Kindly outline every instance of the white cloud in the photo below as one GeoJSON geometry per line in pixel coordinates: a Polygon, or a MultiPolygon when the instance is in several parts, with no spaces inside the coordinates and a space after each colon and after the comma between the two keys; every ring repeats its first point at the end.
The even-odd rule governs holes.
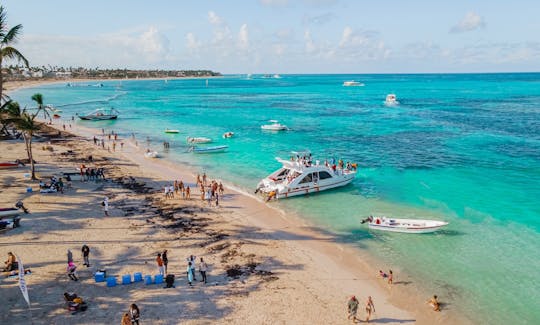
{"type": "Polygon", "coordinates": [[[249,48],[249,35],[248,26],[247,24],[243,24],[240,29],[238,36],[238,45],[241,50],[248,50],[249,48]]]}
{"type": "Polygon", "coordinates": [[[191,32],[186,35],[186,42],[187,40],[186,46],[189,50],[193,52],[199,50],[199,49],[201,46],[201,42],[197,40],[196,36],[192,33],[191,32]]]}
{"type": "Polygon", "coordinates": [[[147,54],[147,57],[153,60],[158,60],[160,59],[169,52],[169,40],[161,33],[154,27],[149,27],[151,28],[140,36],[141,49],[143,53],[147,54]]]}
{"type": "Polygon", "coordinates": [[[284,55],[286,50],[286,45],[282,44],[275,44],[271,47],[273,47],[273,52],[275,55],[280,57],[284,55]]]}
{"type": "Polygon", "coordinates": [[[219,25],[223,23],[223,22],[222,18],[218,16],[215,12],[211,11],[208,12],[208,16],[209,22],[213,25],[219,25]]]}
{"type": "Polygon", "coordinates": [[[477,14],[473,12],[468,12],[462,20],[450,29],[451,34],[452,33],[461,33],[475,30],[481,28],[485,27],[485,22],[483,18],[477,14]]]}
{"type": "Polygon", "coordinates": [[[284,6],[288,5],[288,0],[260,0],[260,3],[265,6],[284,6]]]}
{"type": "Polygon", "coordinates": [[[316,51],[316,47],[314,42],[311,36],[311,34],[309,30],[306,30],[304,34],[305,47],[305,51],[308,53],[313,53],[316,51]]]}
{"type": "Polygon", "coordinates": [[[369,60],[384,59],[388,57],[391,53],[390,49],[387,48],[384,43],[379,37],[378,32],[366,30],[353,30],[350,26],[346,26],[343,31],[339,42],[338,47],[335,51],[346,60],[369,60]]]}
{"type": "Polygon", "coordinates": [[[337,18],[335,14],[331,13],[325,13],[315,16],[305,16],[303,20],[305,24],[322,25],[328,23],[337,18]]]}

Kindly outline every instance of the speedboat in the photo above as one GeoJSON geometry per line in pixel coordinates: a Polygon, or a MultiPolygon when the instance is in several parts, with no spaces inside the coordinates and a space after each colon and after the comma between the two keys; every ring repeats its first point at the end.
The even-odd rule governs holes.
{"type": "Polygon", "coordinates": [[[364,223],[368,223],[368,227],[371,229],[394,232],[409,233],[429,233],[434,232],[438,230],[442,227],[448,225],[448,222],[432,220],[414,219],[403,219],[383,217],[375,217],[371,216],[361,222],[364,223]]]}
{"type": "Polygon", "coordinates": [[[234,132],[232,132],[228,131],[230,132],[226,132],[221,136],[224,138],[232,138],[234,136],[234,132]]]}
{"type": "Polygon", "coordinates": [[[201,147],[196,147],[194,146],[190,148],[190,152],[191,151],[198,154],[215,153],[223,152],[227,150],[229,146],[225,145],[220,145],[222,146],[201,147]]]}
{"type": "Polygon", "coordinates": [[[158,158],[159,156],[158,152],[156,151],[151,151],[149,150],[143,155],[147,158],[158,158]]]}
{"type": "Polygon", "coordinates": [[[262,124],[261,129],[265,130],[276,131],[281,131],[286,130],[288,129],[286,125],[284,125],[280,124],[277,120],[270,120],[268,121],[272,124],[263,125],[262,124]]]}
{"type": "Polygon", "coordinates": [[[79,118],[83,120],[90,120],[94,121],[105,120],[110,120],[117,119],[118,115],[118,111],[117,111],[113,108],[109,108],[111,109],[98,109],[86,115],[79,115],[79,118]]]}
{"type": "Polygon", "coordinates": [[[179,130],[173,129],[165,129],[165,131],[163,132],[171,134],[176,134],[180,132],[179,130]]]}
{"type": "Polygon", "coordinates": [[[347,185],[354,179],[357,173],[355,169],[349,168],[337,168],[326,164],[312,163],[310,158],[299,158],[291,160],[286,160],[279,158],[275,158],[283,166],[260,181],[255,192],[260,192],[266,195],[266,200],[285,198],[312,193],[317,193],[322,191],[347,185]]]}
{"type": "Polygon", "coordinates": [[[347,81],[343,82],[343,86],[364,86],[364,84],[353,80],[349,81],[347,81]]]}
{"type": "Polygon", "coordinates": [[[187,139],[187,143],[208,143],[212,142],[212,139],[204,137],[188,137],[187,139]]]}
{"type": "Polygon", "coordinates": [[[399,105],[399,102],[398,102],[395,94],[389,94],[386,96],[385,105],[388,106],[394,106],[399,105]]]}

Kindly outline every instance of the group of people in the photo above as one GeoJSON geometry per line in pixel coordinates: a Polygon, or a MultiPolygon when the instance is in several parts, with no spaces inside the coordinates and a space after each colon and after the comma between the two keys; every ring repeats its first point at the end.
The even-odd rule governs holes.
{"type": "Polygon", "coordinates": [[[393,271],[391,270],[390,269],[388,273],[386,273],[381,270],[379,270],[379,275],[383,278],[387,279],[388,280],[388,284],[393,284],[393,271]]]}
{"type": "Polygon", "coordinates": [[[199,187],[200,190],[201,200],[208,202],[208,207],[212,206],[212,202],[215,202],[215,206],[218,207],[219,205],[219,199],[224,193],[224,188],[223,183],[212,180],[210,184],[207,185],[207,180],[205,172],[202,177],[202,179],[198,173],[196,183],[199,187]]]}
{"type": "MultiPolygon", "coordinates": [[[[358,308],[360,303],[357,298],[353,295],[349,300],[347,304],[348,312],[348,317],[349,321],[352,317],[353,323],[356,323],[357,319],[358,308]]],[[[365,322],[369,322],[369,318],[370,319],[372,314],[375,313],[375,309],[373,301],[371,296],[368,296],[368,297],[365,304],[365,309],[366,315],[365,322]]]]}
{"type": "MultiPolygon", "coordinates": [[[[76,264],[74,262],[73,258],[73,254],[69,248],[67,251],[67,266],[66,271],[68,275],[69,279],[73,280],[74,281],[78,281],[78,277],[76,272],[77,268],[76,264]]],[[[89,257],[90,253],[90,249],[88,245],[84,244],[83,244],[81,248],[81,252],[83,259],[83,263],[86,267],[90,267],[89,257]]]]}
{"type": "Polygon", "coordinates": [[[129,309],[127,313],[124,313],[121,321],[121,325],[139,325],[140,314],[140,310],[136,304],[131,304],[129,309]]]}
{"type": "Polygon", "coordinates": [[[173,199],[175,195],[175,194],[180,195],[181,195],[182,199],[190,199],[191,190],[189,185],[185,184],[180,180],[175,180],[173,184],[174,185],[165,185],[164,188],[164,194],[166,199],[173,199]]]}
{"type": "MultiPolygon", "coordinates": [[[[64,183],[62,178],[57,178],[53,175],[50,179],[50,183],[46,183],[42,180],[40,180],[39,184],[40,192],[42,193],[59,192],[63,193],[64,191],[64,183]]],[[[71,187],[71,178],[68,174],[66,177],[66,181],[68,185],[68,187],[71,187]]]]}
{"type": "Polygon", "coordinates": [[[83,164],[82,164],[79,169],[81,178],[81,181],[92,181],[105,180],[104,169],[103,167],[97,168],[91,168],[87,167],[83,164]]]}
{"type": "MultiPolygon", "coordinates": [[[[156,262],[158,269],[159,274],[165,276],[169,276],[168,269],[168,251],[164,250],[162,253],[158,253],[156,258],[156,262]]],[[[186,273],[189,285],[192,286],[194,281],[197,281],[196,276],[196,256],[191,255],[186,259],[187,265],[186,273]]],[[[201,256],[199,264],[199,271],[201,278],[201,282],[207,283],[207,277],[208,265],[201,256]]]]}

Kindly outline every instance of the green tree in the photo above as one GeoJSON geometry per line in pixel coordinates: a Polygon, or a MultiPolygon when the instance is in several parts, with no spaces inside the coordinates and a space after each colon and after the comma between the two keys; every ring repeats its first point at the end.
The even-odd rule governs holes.
{"type": "Polygon", "coordinates": [[[8,30],[7,23],[7,13],[4,7],[0,5],[0,100],[3,99],[3,85],[2,64],[5,59],[16,59],[23,62],[28,69],[29,65],[28,61],[18,50],[11,46],[15,42],[22,31],[22,26],[23,25],[19,24],[8,30]]]}
{"type": "Polygon", "coordinates": [[[37,94],[32,95],[31,99],[36,102],[37,106],[37,110],[36,111],[32,116],[33,120],[37,117],[40,112],[43,112],[43,117],[44,119],[51,118],[51,108],[48,107],[43,104],[44,103],[43,99],[43,95],[39,93],[35,93],[37,94]]]}
{"type": "Polygon", "coordinates": [[[34,117],[26,112],[23,112],[18,119],[16,119],[15,123],[22,132],[23,137],[25,142],[26,149],[28,157],[31,167],[31,179],[36,181],[35,172],[35,168],[32,151],[32,142],[33,136],[35,131],[39,130],[39,125],[35,122],[34,117]]]}
{"type": "Polygon", "coordinates": [[[20,117],[21,113],[20,107],[18,103],[11,100],[4,102],[0,107],[0,124],[1,126],[0,133],[7,136],[11,136],[7,127],[11,124],[15,122],[14,121],[20,117]]]}

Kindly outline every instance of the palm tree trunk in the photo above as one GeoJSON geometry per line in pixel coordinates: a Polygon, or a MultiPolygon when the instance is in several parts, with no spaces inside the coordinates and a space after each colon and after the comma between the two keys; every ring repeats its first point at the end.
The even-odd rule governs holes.
{"type": "Polygon", "coordinates": [[[2,65],[2,58],[0,55],[0,104],[3,98],[3,82],[2,65]]]}
{"type": "Polygon", "coordinates": [[[23,136],[25,141],[26,149],[29,160],[31,167],[31,177],[32,181],[37,179],[35,175],[35,167],[33,158],[32,147],[32,133],[30,133],[24,132],[23,136]]]}

